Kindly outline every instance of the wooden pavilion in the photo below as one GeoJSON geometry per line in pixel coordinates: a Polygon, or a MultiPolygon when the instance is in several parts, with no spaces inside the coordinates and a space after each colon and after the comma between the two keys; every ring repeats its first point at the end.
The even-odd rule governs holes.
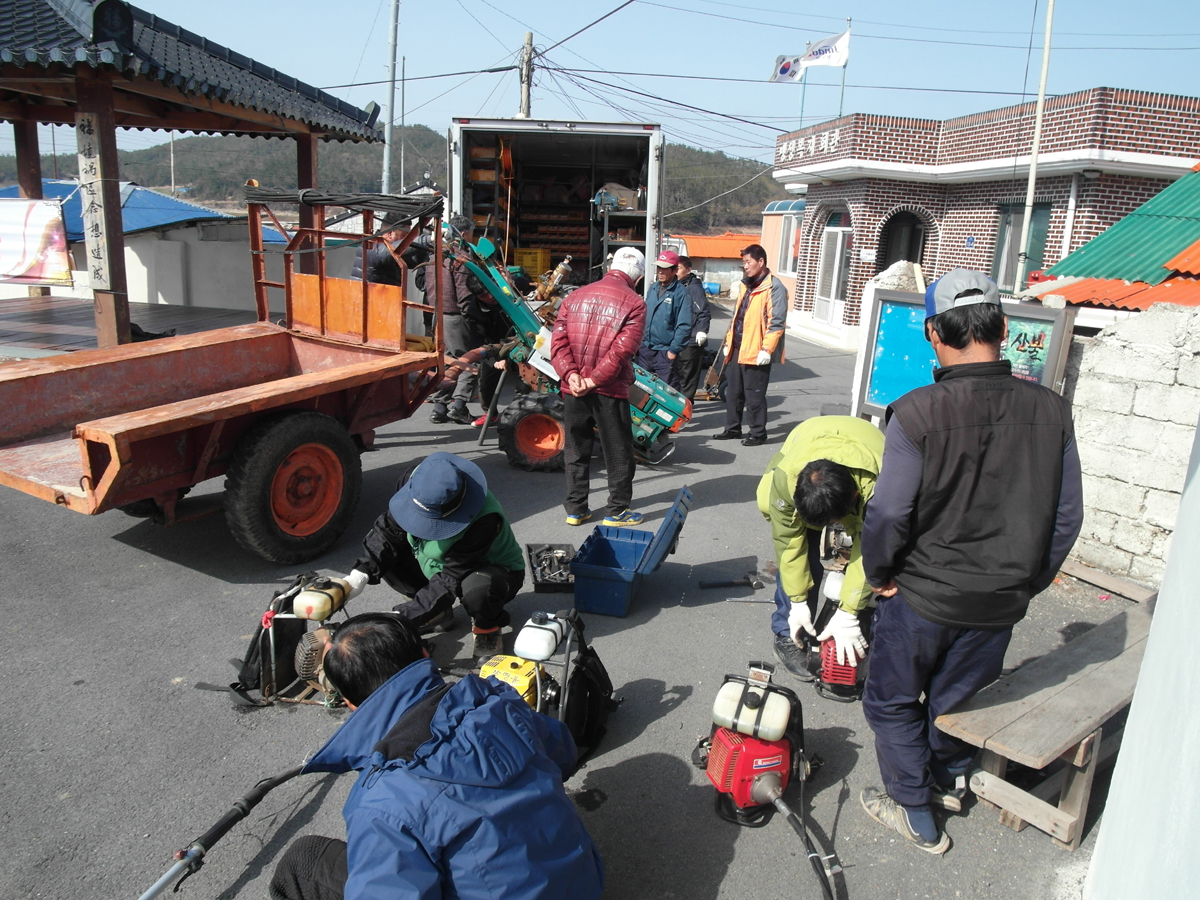
{"type": "MultiPolygon", "coordinates": [[[[41,198],[41,171],[37,124],[68,124],[76,127],[81,191],[84,199],[86,252],[95,301],[98,346],[107,347],[130,341],[116,128],[165,129],[211,134],[290,138],[296,140],[298,188],[318,188],[318,140],[382,141],[381,131],[375,127],[378,107],[359,108],[120,0],[0,0],[0,119],[13,124],[21,196],[41,198]]],[[[313,228],[313,208],[300,206],[301,228],[313,228]]]]}

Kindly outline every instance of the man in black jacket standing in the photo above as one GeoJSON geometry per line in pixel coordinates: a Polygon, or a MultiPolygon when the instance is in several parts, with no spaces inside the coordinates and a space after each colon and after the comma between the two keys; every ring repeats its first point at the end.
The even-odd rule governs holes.
{"type": "Polygon", "coordinates": [[[692,269],[692,262],[689,257],[680,255],[677,270],[678,282],[685,287],[691,300],[692,310],[692,325],[690,338],[677,357],[676,366],[680,383],[680,391],[690,400],[694,400],[703,367],[702,362],[711,322],[711,312],[709,302],[702,283],[692,269]]]}
{"type": "Polygon", "coordinates": [[[939,361],[933,384],[909,392],[888,407],[884,457],[861,537],[866,580],[881,598],[873,621],[872,656],[863,699],[865,716],[874,733],[884,789],[867,788],[860,799],[868,814],[928,853],[943,854],[951,843],[933,819],[931,805],[958,811],[975,749],[936,729],[933,720],[967,700],[999,676],[1014,624],[1024,618],[1030,599],[1050,585],[1080,531],[1083,516],[1080,466],[1068,403],[1052,391],[1012,375],[1010,363],[1000,356],[1008,329],[995,284],[979,272],[955,268],[927,290],[925,332],[939,361]]]}

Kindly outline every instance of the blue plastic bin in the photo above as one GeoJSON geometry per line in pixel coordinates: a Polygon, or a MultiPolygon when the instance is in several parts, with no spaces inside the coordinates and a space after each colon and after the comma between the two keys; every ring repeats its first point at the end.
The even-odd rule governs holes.
{"type": "Polygon", "coordinates": [[[575,582],[575,607],[579,612],[625,617],[644,575],[657,570],[668,554],[674,552],[684,522],[693,502],[691,490],[684,485],[657,532],[652,532],[600,525],[589,535],[572,561],[571,569],[575,582]]]}
{"type": "Polygon", "coordinates": [[[720,292],[720,284],[717,282],[703,282],[703,288],[706,294],[711,295],[718,295],[720,292]]]}

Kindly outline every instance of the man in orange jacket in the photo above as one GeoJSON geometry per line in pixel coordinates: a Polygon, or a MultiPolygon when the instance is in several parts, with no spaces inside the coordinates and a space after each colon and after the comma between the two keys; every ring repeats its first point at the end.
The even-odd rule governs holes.
{"type": "Polygon", "coordinates": [[[726,421],[724,430],[713,437],[718,440],[741,439],[744,446],[757,446],[766,442],[766,390],[773,360],[783,362],[784,348],[783,338],[788,302],[787,290],[779,279],[769,272],[764,247],[753,243],[741,252],[744,277],[737,287],[734,318],[725,336],[722,353],[726,361],[726,421]],[[750,435],[743,438],[742,424],[743,410],[750,435]]]}

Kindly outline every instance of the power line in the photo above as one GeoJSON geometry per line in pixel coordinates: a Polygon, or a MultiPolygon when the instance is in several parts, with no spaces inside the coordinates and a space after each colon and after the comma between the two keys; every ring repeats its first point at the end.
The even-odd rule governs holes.
{"type": "Polygon", "coordinates": [[[691,211],[706,205],[722,197],[741,189],[773,169],[774,165],[767,167],[746,181],[734,188],[723,192],[700,203],[690,207],[664,214],[661,218],[665,218],[691,211]]]}
{"type": "MultiPolygon", "coordinates": [[[[862,39],[872,39],[969,47],[977,50],[990,49],[1025,50],[1023,46],[972,42],[940,40],[929,38],[903,37],[894,35],[884,35],[855,32],[854,37],[862,39]]],[[[636,0],[643,5],[670,10],[679,13],[687,13],[750,25],[801,32],[811,32],[812,29],[778,23],[764,22],[738,17],[728,16],[643,0],[636,0]]],[[[1149,47],[1113,46],[1105,47],[1071,47],[1055,46],[1055,51],[1200,51],[1200,47],[1165,47],[1161,46],[1149,47]]]]}
{"type": "MultiPolygon", "coordinates": [[[[515,65],[507,65],[475,70],[470,70],[424,76],[413,76],[405,78],[405,82],[411,82],[462,76],[506,72],[519,68],[515,65]]],[[[323,87],[317,89],[326,91],[344,88],[385,84],[389,84],[390,78],[372,81],[356,82],[323,87]]]]}
{"type": "MultiPolygon", "coordinates": [[[[1000,32],[992,30],[976,29],[942,28],[934,26],[924,26],[902,23],[877,21],[855,18],[855,22],[886,27],[939,32],[971,34],[981,34],[991,36],[998,34],[1010,34],[1014,36],[1024,36],[1024,32],[1000,32]]],[[[743,10],[750,10],[780,15],[842,22],[845,18],[838,16],[825,16],[817,14],[801,13],[772,8],[746,6],[742,4],[725,2],[718,0],[697,0],[700,2],[722,7],[743,10]]],[[[1055,32],[1060,36],[1104,37],[1200,37],[1200,33],[1107,33],[1085,32],[1055,32]]]]}
{"type": "Polygon", "coordinates": [[[637,0],[628,0],[609,12],[546,49],[535,54],[535,56],[543,56],[550,51],[558,47],[602,21],[610,17],[635,2],[637,0]]]}
{"type": "MultiPolygon", "coordinates": [[[[740,78],[716,76],[702,76],[667,73],[625,72],[602,70],[574,69],[564,69],[563,71],[581,73],[665,78],[681,80],[697,80],[736,83],[770,84],[763,79],[740,78]]],[[[866,85],[847,84],[847,86],[858,89],[875,90],[975,94],[1005,96],[1026,96],[1022,92],[1010,91],[997,91],[966,89],[866,85]]],[[[811,87],[838,87],[832,84],[827,85],[812,83],[811,87]]]]}

